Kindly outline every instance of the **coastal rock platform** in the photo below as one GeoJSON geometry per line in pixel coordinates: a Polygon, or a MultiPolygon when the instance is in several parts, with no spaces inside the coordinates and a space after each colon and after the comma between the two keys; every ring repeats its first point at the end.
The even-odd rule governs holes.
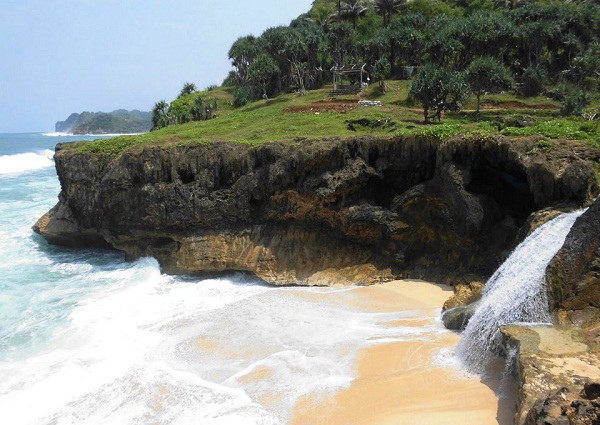
{"type": "Polygon", "coordinates": [[[582,329],[574,326],[566,327],[538,326],[507,326],[502,329],[509,358],[515,362],[514,369],[518,375],[519,389],[519,406],[515,421],[519,425],[561,425],[573,424],[590,425],[600,423],[600,346],[587,338],[582,329]]]}

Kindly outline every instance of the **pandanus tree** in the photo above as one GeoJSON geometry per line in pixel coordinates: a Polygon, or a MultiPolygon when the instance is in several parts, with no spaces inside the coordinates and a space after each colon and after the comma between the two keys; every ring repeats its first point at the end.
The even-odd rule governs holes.
{"type": "Polygon", "coordinates": [[[419,100],[423,104],[424,118],[424,122],[428,123],[431,119],[436,118],[440,120],[442,110],[446,108],[456,106],[470,94],[469,86],[462,73],[448,70],[433,64],[424,64],[419,70],[411,84],[409,93],[415,99],[419,100]],[[433,114],[429,115],[432,110],[433,114]]]}
{"type": "Polygon", "coordinates": [[[483,93],[497,93],[511,88],[513,84],[513,77],[509,69],[492,57],[482,57],[474,59],[466,70],[465,73],[471,89],[476,96],[477,102],[476,114],[479,118],[480,110],[480,98],[483,93]]]}
{"type": "Polygon", "coordinates": [[[327,50],[335,63],[340,64],[344,63],[344,58],[353,53],[353,50],[356,46],[353,40],[355,32],[354,28],[346,22],[340,22],[333,24],[331,29],[327,35],[327,50]]]}
{"type": "Polygon", "coordinates": [[[233,44],[228,52],[228,56],[236,70],[237,84],[242,85],[247,83],[248,79],[248,70],[251,63],[260,51],[260,47],[256,37],[252,35],[249,35],[238,38],[233,44]]]}
{"type": "Polygon", "coordinates": [[[248,75],[250,81],[256,89],[260,90],[262,98],[267,98],[267,88],[270,81],[275,75],[279,74],[280,70],[274,59],[268,53],[261,53],[250,65],[248,75]]]}
{"type": "Polygon", "coordinates": [[[366,15],[368,8],[359,0],[346,0],[341,7],[340,12],[340,17],[343,19],[349,20],[353,23],[353,28],[356,29],[358,19],[366,15]]]}
{"type": "Polygon", "coordinates": [[[377,13],[383,17],[383,25],[387,27],[391,21],[392,16],[397,13],[402,5],[406,3],[406,0],[375,0],[375,9],[377,13]]]}

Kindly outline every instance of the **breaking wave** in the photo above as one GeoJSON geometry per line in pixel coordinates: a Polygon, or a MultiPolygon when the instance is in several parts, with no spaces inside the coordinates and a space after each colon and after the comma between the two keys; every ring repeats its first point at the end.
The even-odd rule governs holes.
{"type": "Polygon", "coordinates": [[[37,152],[32,152],[9,155],[4,155],[0,156],[0,175],[21,173],[46,168],[54,166],[53,158],[54,153],[51,149],[47,149],[37,152]]]}

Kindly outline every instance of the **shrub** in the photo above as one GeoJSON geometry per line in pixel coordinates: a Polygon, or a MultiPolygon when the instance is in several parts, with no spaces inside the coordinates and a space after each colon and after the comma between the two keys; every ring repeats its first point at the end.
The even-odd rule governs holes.
{"type": "Polygon", "coordinates": [[[246,105],[251,99],[252,93],[249,87],[243,86],[236,86],[233,91],[233,105],[236,107],[240,107],[246,105]]]}
{"type": "Polygon", "coordinates": [[[531,66],[526,69],[525,70],[521,78],[521,85],[520,90],[523,95],[528,96],[535,96],[543,92],[543,84],[547,77],[547,74],[544,68],[538,65],[536,66],[531,66]]]}
{"type": "Polygon", "coordinates": [[[561,103],[560,115],[563,116],[576,115],[580,116],[583,110],[590,102],[590,97],[589,93],[584,91],[580,89],[575,89],[566,94],[563,99],[561,103]]]}

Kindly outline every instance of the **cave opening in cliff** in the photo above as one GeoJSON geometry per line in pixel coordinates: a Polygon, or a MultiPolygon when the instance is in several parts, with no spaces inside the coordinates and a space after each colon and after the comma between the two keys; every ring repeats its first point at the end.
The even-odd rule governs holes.
{"type": "Polygon", "coordinates": [[[178,168],[178,170],[177,170],[179,178],[183,184],[187,184],[192,183],[195,179],[195,175],[193,171],[187,168],[183,169],[182,168],[178,168]]]}
{"type": "Polygon", "coordinates": [[[383,179],[378,177],[374,177],[368,180],[370,181],[357,193],[357,198],[368,202],[374,205],[385,208],[389,208],[393,198],[397,195],[398,189],[387,179],[383,179]]]}
{"type": "Polygon", "coordinates": [[[504,209],[506,213],[519,220],[525,221],[530,214],[536,210],[536,206],[533,195],[530,190],[526,174],[523,170],[514,170],[509,172],[499,167],[493,167],[488,164],[482,164],[473,168],[471,182],[465,187],[469,192],[477,194],[483,194],[490,197],[500,204],[504,209]]]}

